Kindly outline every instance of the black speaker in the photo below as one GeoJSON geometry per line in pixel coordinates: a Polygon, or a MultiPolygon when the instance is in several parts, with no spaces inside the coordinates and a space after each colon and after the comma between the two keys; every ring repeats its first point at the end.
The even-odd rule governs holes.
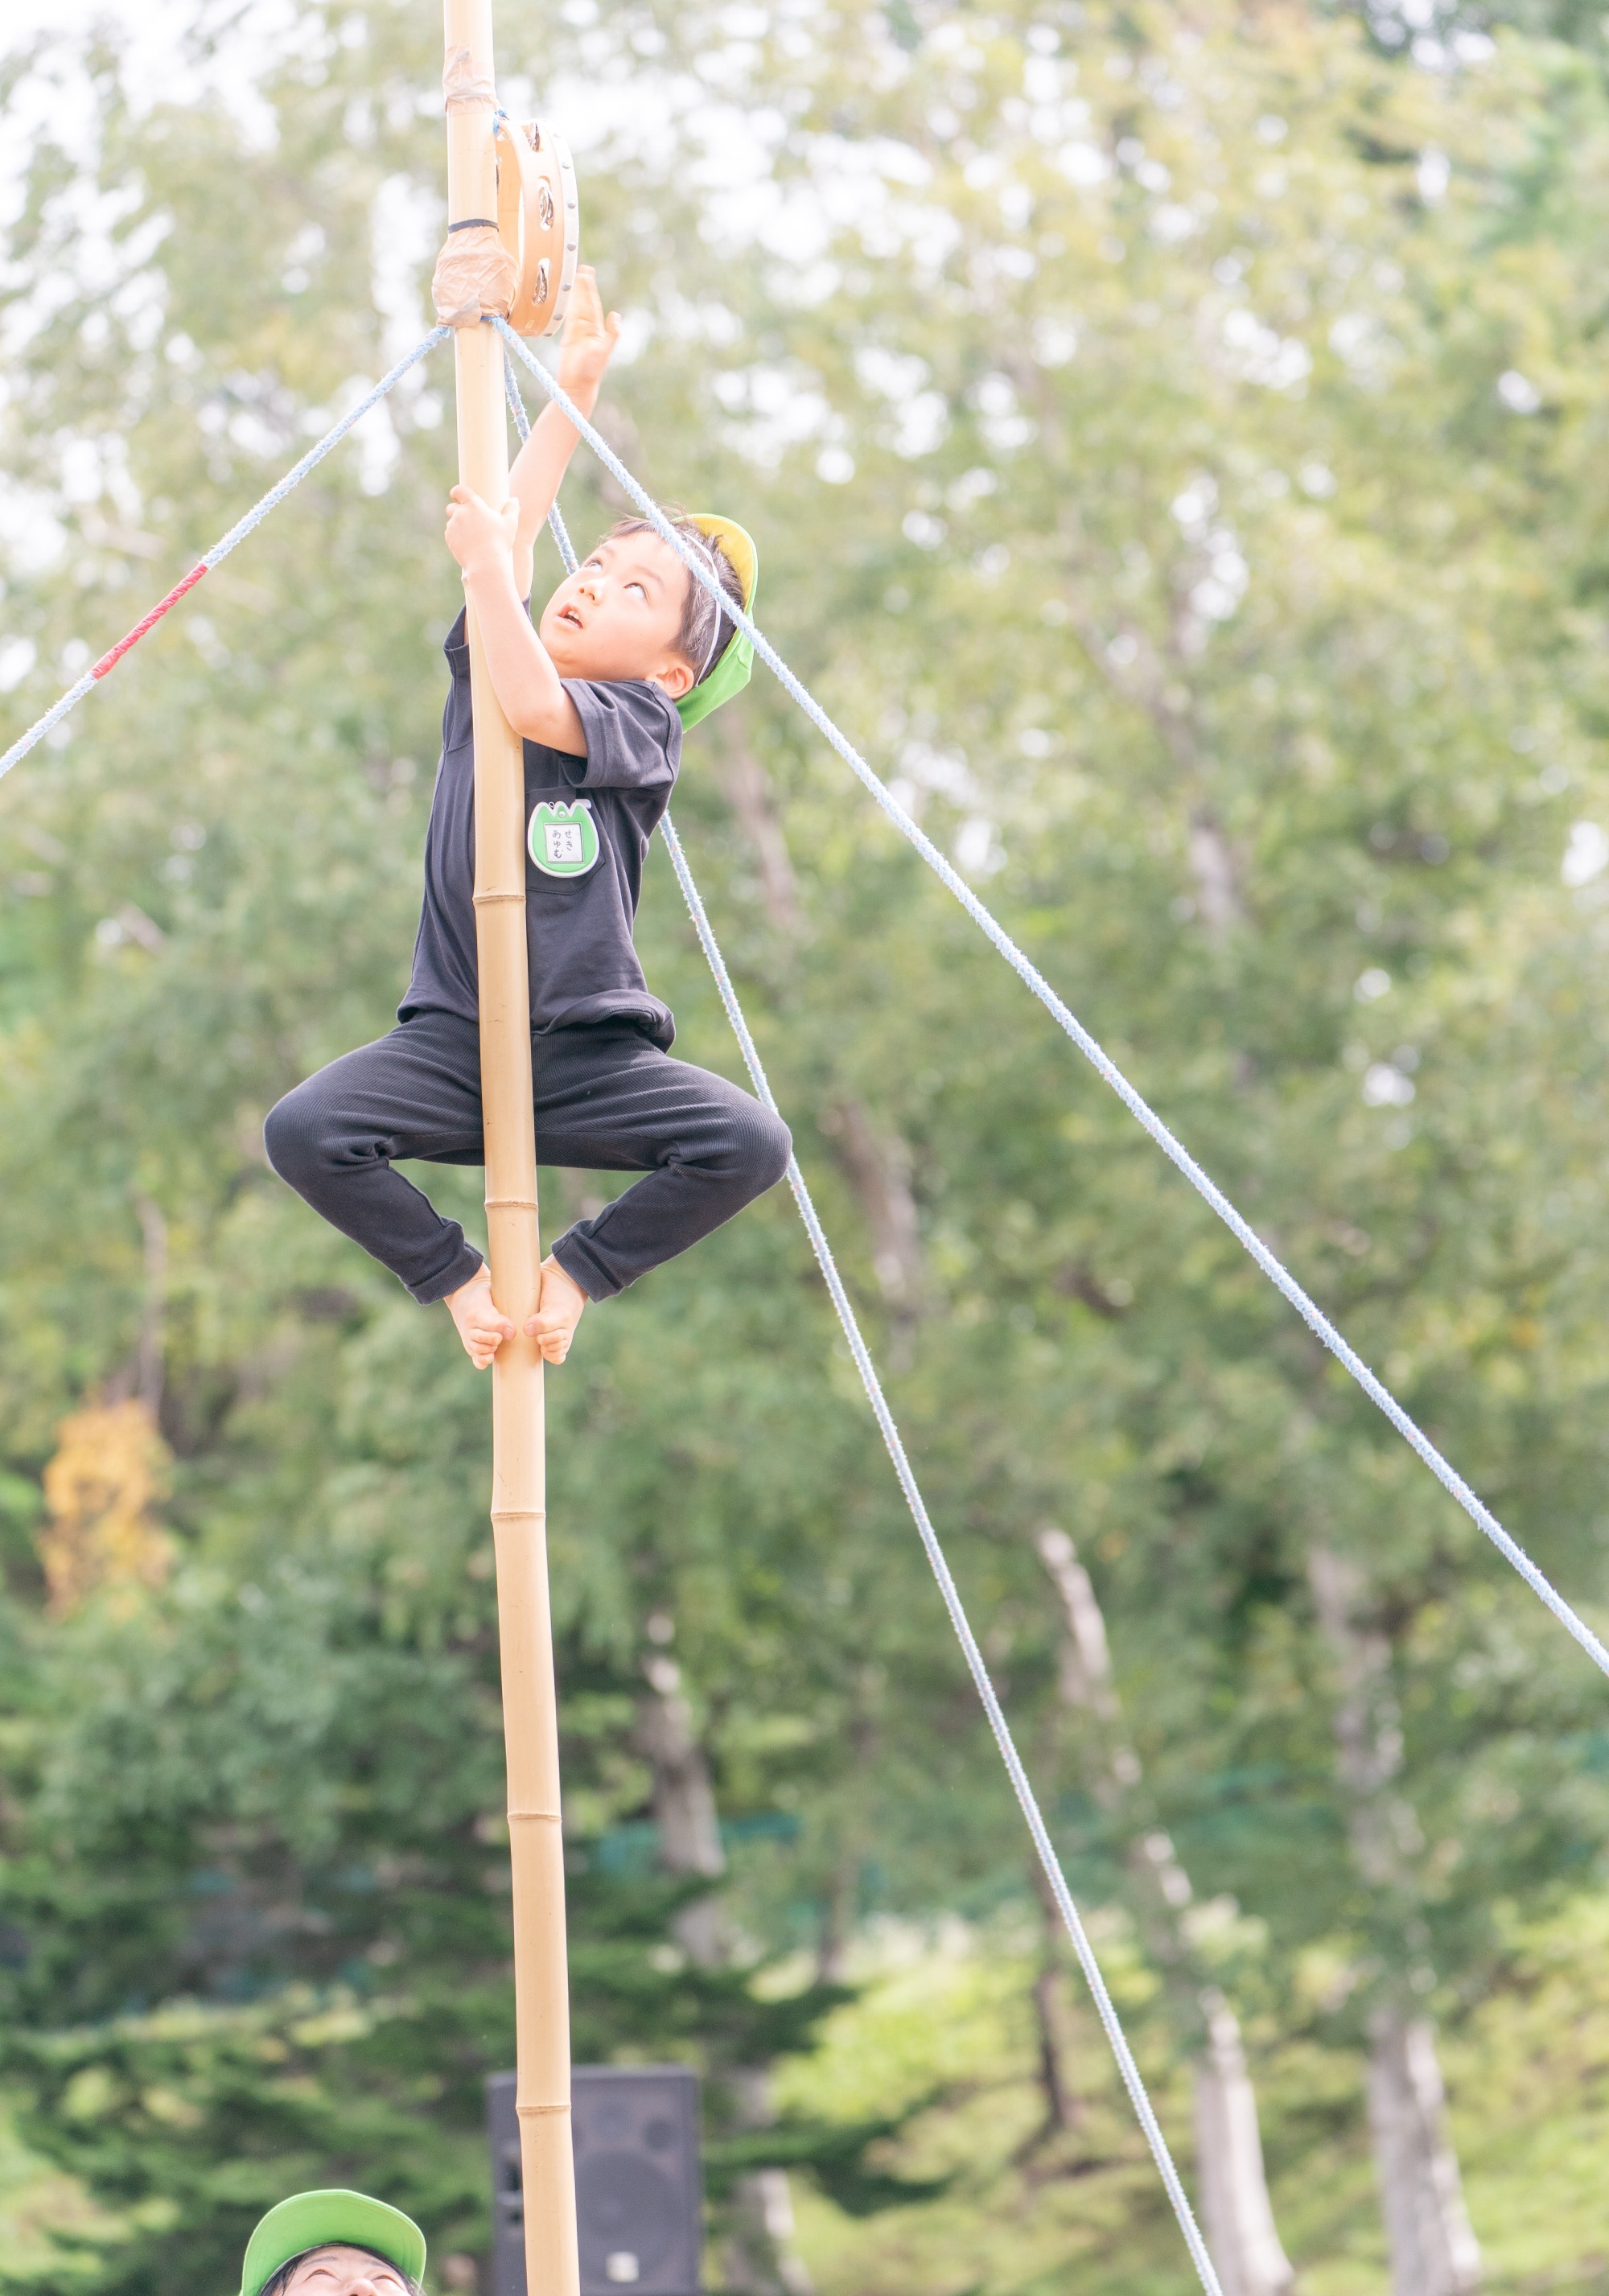
{"type": "MultiPolygon", "coordinates": [[[[685,2066],[572,2068],[572,2131],[575,2154],[581,2296],[612,2296],[628,2287],[644,2296],[699,2296],[702,2210],[697,2079],[685,2066]]],[[[526,2296],[515,2075],[493,2075],[487,2081],[487,2123],[493,2172],[494,2296],[526,2296]]]]}
{"type": "Polygon", "coordinates": [[[516,2075],[511,2072],[488,2076],[486,2082],[487,2133],[492,2169],[493,2251],[492,2296],[526,2296],[521,2156],[516,2106],[516,2075]]]}

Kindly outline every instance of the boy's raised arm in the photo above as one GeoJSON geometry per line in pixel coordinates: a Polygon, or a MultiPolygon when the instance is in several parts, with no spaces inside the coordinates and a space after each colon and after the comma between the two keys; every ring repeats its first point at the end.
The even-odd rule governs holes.
{"type": "MultiPolygon", "coordinates": [[[[513,545],[513,577],[519,596],[529,594],[535,540],[553,505],[577,441],[577,434],[557,406],[548,405],[538,416],[510,472],[511,493],[519,504],[519,520],[513,545]]],[[[584,414],[592,415],[606,368],[619,339],[621,323],[618,314],[604,316],[593,267],[582,265],[578,270],[562,341],[559,383],[584,414]]]]}
{"type": "Polygon", "coordinates": [[[513,552],[522,509],[512,500],[497,512],[462,483],[452,489],[445,538],[463,570],[465,597],[473,609],[494,690],[511,726],[521,737],[546,744],[568,755],[585,756],[587,744],[580,719],[528,613],[516,578],[513,552]]]}

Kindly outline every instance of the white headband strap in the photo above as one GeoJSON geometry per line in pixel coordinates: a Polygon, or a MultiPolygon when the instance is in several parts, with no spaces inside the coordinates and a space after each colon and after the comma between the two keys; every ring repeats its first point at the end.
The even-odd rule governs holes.
{"type": "MultiPolygon", "coordinates": [[[[714,631],[702,665],[695,680],[695,685],[701,683],[713,664],[720,641],[726,616],[718,606],[716,612],[714,631]]],[[[714,543],[699,529],[694,529],[710,562],[711,570],[718,579],[719,567],[714,543]]]]}

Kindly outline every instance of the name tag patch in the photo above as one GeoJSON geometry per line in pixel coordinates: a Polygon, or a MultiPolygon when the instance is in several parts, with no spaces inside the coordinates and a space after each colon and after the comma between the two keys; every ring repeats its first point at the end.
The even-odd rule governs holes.
{"type": "Polygon", "coordinates": [[[592,870],[599,857],[600,842],[589,800],[582,799],[574,801],[542,800],[532,810],[528,829],[528,849],[533,864],[546,875],[561,878],[577,877],[592,870]]]}

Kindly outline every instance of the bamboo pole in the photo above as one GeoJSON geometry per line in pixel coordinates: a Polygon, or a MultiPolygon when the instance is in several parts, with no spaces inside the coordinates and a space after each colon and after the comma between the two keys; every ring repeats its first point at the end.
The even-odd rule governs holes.
{"type": "MultiPolygon", "coordinates": [[[[513,1889],[517,2067],[528,2296],[579,2296],[571,2130],[568,1987],[556,1712],[546,1545],[543,1369],[537,1344],[521,1334],[539,1300],[540,1267],[526,936],[522,748],[497,702],[472,611],[468,623],[474,737],[475,887],[487,1212],[494,1298],[521,1335],[503,1344],[493,1364],[493,1524],[496,1554],[513,1889]]],[[[491,0],[444,0],[449,221],[497,216],[491,0]]],[[[507,498],[508,462],[500,341],[491,326],[469,325],[455,332],[460,480],[497,506],[507,498]]]]}

